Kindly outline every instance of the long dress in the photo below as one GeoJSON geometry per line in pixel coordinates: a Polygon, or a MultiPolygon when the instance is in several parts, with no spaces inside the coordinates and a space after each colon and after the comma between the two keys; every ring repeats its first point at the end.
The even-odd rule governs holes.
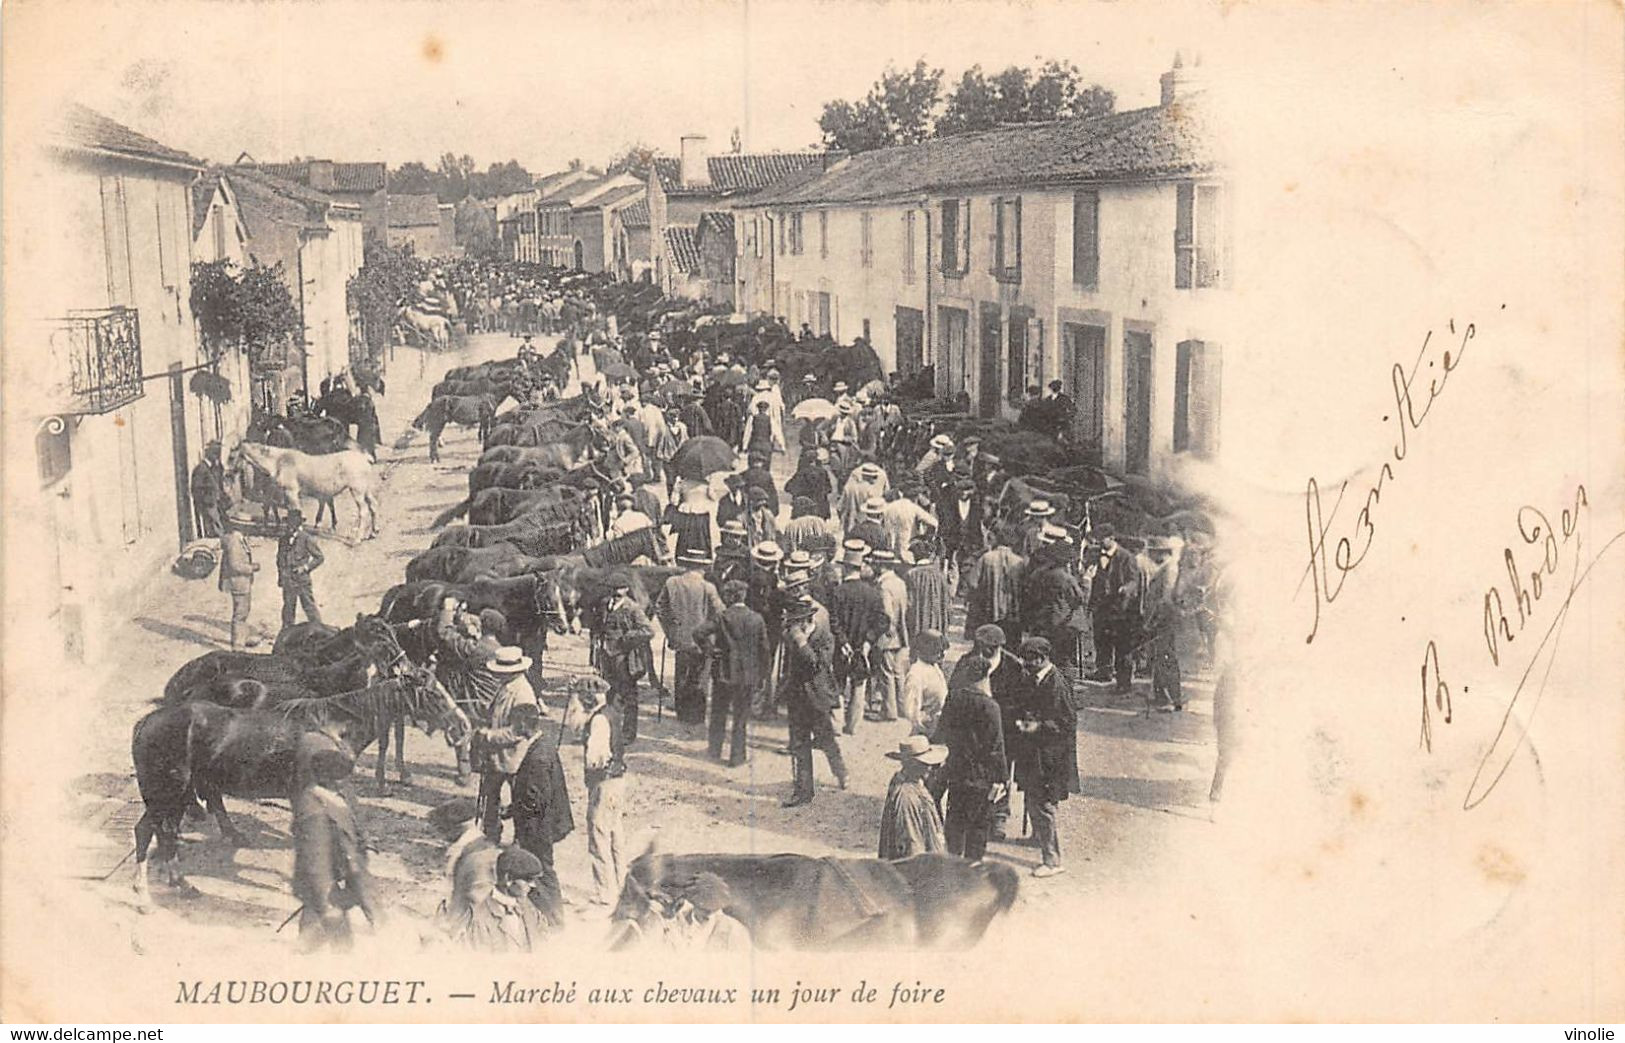
{"type": "Polygon", "coordinates": [[[892,860],[906,858],[919,854],[947,851],[943,822],[935,802],[926,788],[923,778],[909,778],[905,771],[899,771],[891,781],[882,815],[878,855],[882,859],[892,860]]]}

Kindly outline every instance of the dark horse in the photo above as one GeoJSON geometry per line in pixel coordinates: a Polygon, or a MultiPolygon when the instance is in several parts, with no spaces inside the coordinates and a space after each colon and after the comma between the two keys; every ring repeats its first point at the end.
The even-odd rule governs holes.
{"type": "Polygon", "coordinates": [[[147,852],[155,835],[158,840],[158,860],[166,864],[171,885],[182,883],[178,870],[178,833],[184,813],[201,801],[215,817],[224,838],[236,846],[245,843],[226,813],[222,797],[228,794],[242,798],[291,797],[295,781],[294,754],[300,736],[307,731],[325,731],[357,756],[383,734],[394,716],[410,717],[427,731],[444,730],[448,741],[459,741],[469,733],[469,723],[430,670],[415,668],[400,676],[359,690],[321,698],[285,700],[271,709],[235,709],[200,700],[161,707],[141,719],[133,728],[131,748],[139,789],[147,809],[135,827],[136,891],[144,908],[147,902],[147,852]]]}
{"type": "Polygon", "coordinates": [[[715,873],[727,883],[732,899],[725,911],[748,927],[754,947],[767,950],[966,949],[980,941],[994,917],[1012,907],[1020,884],[1014,870],[1005,865],[969,862],[950,855],[924,854],[894,862],[871,858],[817,858],[794,854],[764,855],[703,854],[664,855],[649,851],[633,861],[611,921],[618,925],[611,948],[627,949],[648,933],[648,926],[683,895],[698,873],[715,873]]]}
{"type": "Polygon", "coordinates": [[[495,415],[496,403],[488,396],[441,396],[433,399],[429,405],[411,424],[415,429],[428,431],[429,437],[429,458],[431,462],[438,462],[440,437],[448,423],[477,428],[482,445],[495,415]]]}

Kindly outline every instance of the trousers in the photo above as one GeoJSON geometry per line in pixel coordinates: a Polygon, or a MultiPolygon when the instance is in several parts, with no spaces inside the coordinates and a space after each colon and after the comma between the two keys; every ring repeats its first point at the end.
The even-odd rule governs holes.
{"type": "Polygon", "coordinates": [[[601,779],[589,788],[587,811],[588,844],[597,901],[611,905],[617,901],[625,876],[627,863],[623,813],[626,796],[627,780],[625,776],[601,779]]]}
{"type": "Polygon", "coordinates": [[[790,705],[789,732],[789,743],[792,755],[792,796],[811,800],[814,790],[813,750],[818,748],[826,754],[832,774],[840,781],[846,779],[847,771],[834,731],[831,715],[792,701],[790,705]]]}
{"type": "Polygon", "coordinates": [[[494,843],[500,843],[502,834],[501,807],[501,797],[504,784],[508,784],[511,790],[513,776],[496,771],[485,771],[480,774],[480,780],[477,804],[483,834],[494,843]]]}
{"type": "Polygon", "coordinates": [[[230,591],[232,605],[230,623],[230,638],[232,649],[235,651],[243,649],[243,642],[249,637],[249,622],[251,610],[251,590],[230,591]]]}
{"type": "Polygon", "coordinates": [[[1160,701],[1176,707],[1183,707],[1185,701],[1182,693],[1180,664],[1177,657],[1174,634],[1171,627],[1164,627],[1157,632],[1151,640],[1148,647],[1152,677],[1152,702],[1160,701]]]}
{"type": "Polygon", "coordinates": [[[320,624],[322,620],[314,598],[313,588],[308,578],[298,581],[289,580],[282,588],[282,602],[281,621],[283,629],[293,626],[296,618],[296,609],[302,608],[306,617],[309,622],[320,624]]]}
{"type": "Polygon", "coordinates": [[[729,715],[732,715],[728,764],[733,767],[745,763],[749,716],[752,692],[746,685],[728,684],[718,682],[712,686],[708,738],[708,747],[711,758],[721,758],[725,739],[729,731],[729,715]]]}
{"type": "Polygon", "coordinates": [[[948,787],[948,809],[944,824],[948,853],[963,857],[970,861],[978,861],[984,857],[989,838],[992,819],[988,785],[984,783],[956,783],[948,787]]]}
{"type": "Polygon", "coordinates": [[[704,652],[677,650],[675,654],[674,694],[675,712],[678,719],[686,723],[696,723],[704,719],[706,704],[706,685],[709,675],[709,658],[704,652]]]}
{"type": "Polygon", "coordinates": [[[1043,865],[1058,866],[1062,863],[1057,824],[1058,803],[1036,794],[1026,794],[1027,814],[1031,821],[1034,837],[1039,844],[1043,865]]]}
{"type": "Polygon", "coordinates": [[[552,925],[560,926],[563,922],[561,885],[554,866],[553,843],[542,834],[540,817],[530,815],[517,808],[514,813],[515,833],[516,842],[525,850],[536,856],[542,864],[542,872],[532,893],[532,900],[552,925]]]}
{"type": "Polygon", "coordinates": [[[874,658],[875,672],[869,683],[868,697],[870,710],[882,720],[893,720],[903,714],[903,680],[907,670],[907,651],[901,648],[878,649],[874,658]]]}

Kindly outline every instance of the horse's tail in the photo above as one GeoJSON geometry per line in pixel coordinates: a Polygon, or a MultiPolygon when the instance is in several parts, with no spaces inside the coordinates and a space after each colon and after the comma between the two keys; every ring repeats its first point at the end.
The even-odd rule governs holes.
{"type": "Polygon", "coordinates": [[[1019,889],[1019,878],[1013,869],[1006,865],[991,863],[984,866],[986,877],[995,890],[995,900],[988,919],[995,915],[1008,911],[1013,905],[1017,897],[1019,889]]]}
{"type": "Polygon", "coordinates": [[[472,495],[442,512],[431,523],[431,528],[441,528],[455,520],[466,517],[472,502],[472,495]]]}

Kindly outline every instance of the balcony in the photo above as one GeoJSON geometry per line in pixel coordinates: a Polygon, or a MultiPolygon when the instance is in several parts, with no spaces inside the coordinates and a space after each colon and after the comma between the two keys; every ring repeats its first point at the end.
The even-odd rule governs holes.
{"type": "Polygon", "coordinates": [[[68,379],[59,386],[65,401],[59,412],[74,414],[101,414],[116,410],[143,396],[142,359],[138,310],[124,306],[107,309],[77,310],[50,322],[48,334],[53,373],[59,380],[65,373],[68,379]]]}

